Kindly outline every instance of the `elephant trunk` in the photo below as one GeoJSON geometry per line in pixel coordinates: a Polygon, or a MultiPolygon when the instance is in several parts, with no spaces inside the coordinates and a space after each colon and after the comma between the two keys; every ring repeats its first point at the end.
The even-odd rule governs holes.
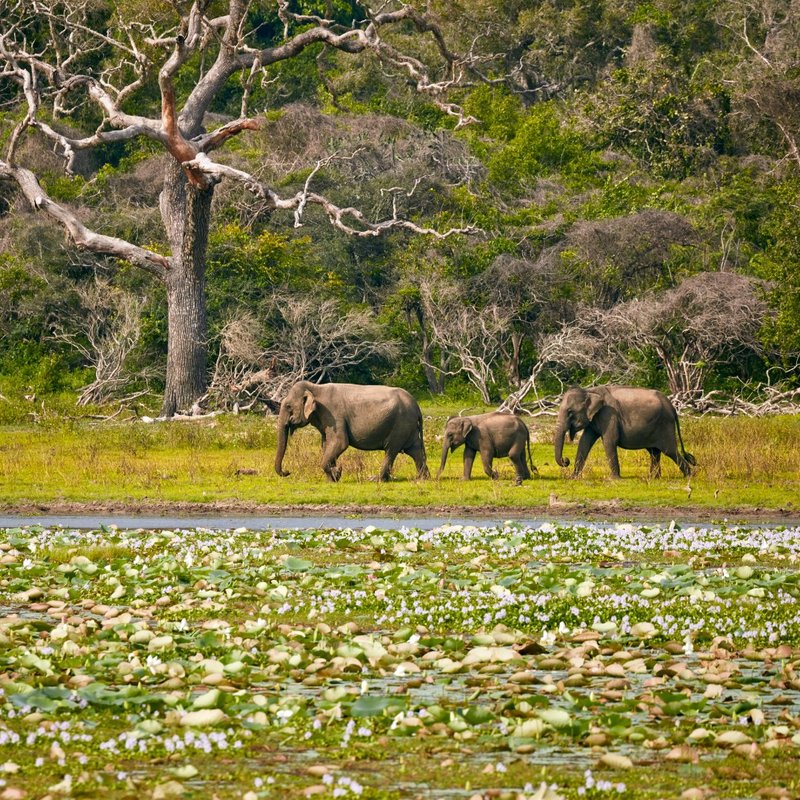
{"type": "Polygon", "coordinates": [[[441,461],[439,469],[436,477],[439,478],[444,470],[450,446],[446,436],[443,442],[441,461]]]}
{"type": "Polygon", "coordinates": [[[286,450],[289,435],[291,431],[288,419],[288,413],[282,410],[279,416],[277,425],[278,439],[277,450],[275,460],[275,470],[278,475],[282,477],[287,477],[290,473],[283,470],[282,465],[286,450]]]}
{"type": "Polygon", "coordinates": [[[559,417],[559,421],[557,427],[554,441],[555,459],[557,464],[561,467],[568,467],[570,464],[570,459],[563,456],[563,447],[567,431],[567,425],[566,420],[559,417]]]}

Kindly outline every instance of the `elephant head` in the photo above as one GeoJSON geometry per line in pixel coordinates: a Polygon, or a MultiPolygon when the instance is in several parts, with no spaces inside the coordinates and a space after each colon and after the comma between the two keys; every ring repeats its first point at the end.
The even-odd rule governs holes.
{"type": "Polygon", "coordinates": [[[441,462],[439,470],[437,474],[437,478],[441,475],[445,467],[448,452],[452,452],[458,447],[464,444],[467,437],[474,427],[473,423],[469,418],[463,417],[452,417],[448,419],[443,437],[443,444],[441,462]]]}
{"type": "Polygon", "coordinates": [[[283,470],[282,465],[289,437],[293,431],[309,424],[310,418],[316,408],[316,399],[311,389],[312,385],[305,382],[301,382],[294,385],[281,403],[277,422],[278,440],[275,462],[275,471],[280,477],[287,477],[290,473],[283,470]]]}
{"type": "Polygon", "coordinates": [[[573,387],[564,394],[560,405],[556,430],[554,439],[555,459],[559,466],[567,468],[570,464],[570,459],[563,456],[563,447],[565,438],[568,432],[571,442],[576,433],[588,427],[592,420],[604,405],[603,395],[593,390],[586,390],[580,387],[573,387]]]}

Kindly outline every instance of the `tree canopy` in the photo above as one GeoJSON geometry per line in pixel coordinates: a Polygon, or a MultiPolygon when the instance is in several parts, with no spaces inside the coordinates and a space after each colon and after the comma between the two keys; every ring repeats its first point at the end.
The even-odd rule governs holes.
{"type": "Polygon", "coordinates": [[[392,382],[416,391],[477,392],[497,401],[534,373],[546,389],[562,381],[630,377],[674,392],[677,379],[655,340],[640,337],[604,363],[566,357],[568,336],[646,306],[666,331],[684,299],[709,291],[745,292],[730,303],[747,303],[746,349],[687,349],[697,391],[796,376],[800,323],[800,234],[796,211],[800,186],[800,3],[759,0],[620,2],[430,3],[288,2],[109,3],[104,0],[0,2],[0,392],[40,393],[71,387],[94,399],[164,390],[166,411],[225,397],[254,375],[273,376],[261,399],[275,398],[292,364],[325,352],[322,318],[353,321],[341,342],[364,338],[359,357],[321,368],[325,378],[392,382]],[[197,347],[174,353],[176,316],[203,313],[197,347]],[[250,361],[232,362],[231,330],[248,331],[250,361]],[[178,391],[171,373],[180,365],[202,377],[178,391]],[[111,356],[121,360],[105,390],[97,382],[111,356]],[[320,322],[302,312],[313,296],[320,322]]]}

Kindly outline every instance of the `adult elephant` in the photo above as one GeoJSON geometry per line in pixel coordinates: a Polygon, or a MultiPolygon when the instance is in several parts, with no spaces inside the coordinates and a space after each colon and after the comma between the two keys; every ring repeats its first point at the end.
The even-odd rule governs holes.
{"type": "Polygon", "coordinates": [[[282,469],[288,438],[293,431],[310,424],[321,433],[323,451],[322,468],[329,480],[336,481],[341,477],[341,468],[335,461],[350,446],[367,451],[384,450],[386,455],[379,476],[381,482],[389,479],[394,460],[399,453],[406,453],[415,460],[418,478],[430,478],[423,442],[422,417],[418,402],[404,389],[377,385],[361,385],[337,383],[317,384],[301,380],[292,386],[281,404],[278,419],[278,444],[274,469],[282,478],[290,474],[282,469]]]}
{"type": "Polygon", "coordinates": [[[484,471],[491,479],[497,479],[498,474],[493,468],[493,458],[498,457],[509,457],[515,468],[517,485],[521,485],[523,480],[531,478],[531,471],[535,471],[530,452],[530,436],[528,428],[522,420],[512,414],[497,412],[490,412],[484,414],[460,417],[456,416],[449,418],[445,426],[441,462],[437,478],[441,476],[445,466],[448,454],[464,444],[464,465],[463,480],[470,480],[476,452],[480,452],[484,471]],[[526,464],[526,450],[528,459],[526,464]]]}
{"type": "Polygon", "coordinates": [[[590,450],[598,439],[602,439],[612,476],[619,479],[620,471],[617,449],[646,449],[650,455],[650,476],[658,478],[661,474],[660,459],[662,452],[674,461],[684,475],[689,475],[696,464],[695,458],[684,450],[677,413],[667,396],[656,390],[623,386],[608,385],[588,389],[573,387],[564,394],[560,406],[554,443],[555,459],[559,466],[568,467],[571,461],[563,456],[563,443],[568,432],[571,441],[577,431],[584,431],[578,446],[573,476],[577,477],[581,473],[590,450]]]}

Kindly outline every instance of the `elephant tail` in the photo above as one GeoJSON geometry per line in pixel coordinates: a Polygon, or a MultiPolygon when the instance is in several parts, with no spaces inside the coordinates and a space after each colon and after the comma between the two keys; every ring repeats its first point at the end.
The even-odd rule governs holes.
{"type": "Polygon", "coordinates": [[[677,434],[681,450],[681,454],[686,462],[693,467],[697,466],[696,458],[690,453],[687,452],[684,445],[681,433],[679,420],[677,412],[673,410],[677,434]]]}
{"type": "Polygon", "coordinates": [[[528,430],[528,435],[526,440],[526,444],[527,456],[530,469],[532,474],[538,474],[538,470],[534,464],[532,459],[531,446],[530,436],[530,432],[528,430]]]}

